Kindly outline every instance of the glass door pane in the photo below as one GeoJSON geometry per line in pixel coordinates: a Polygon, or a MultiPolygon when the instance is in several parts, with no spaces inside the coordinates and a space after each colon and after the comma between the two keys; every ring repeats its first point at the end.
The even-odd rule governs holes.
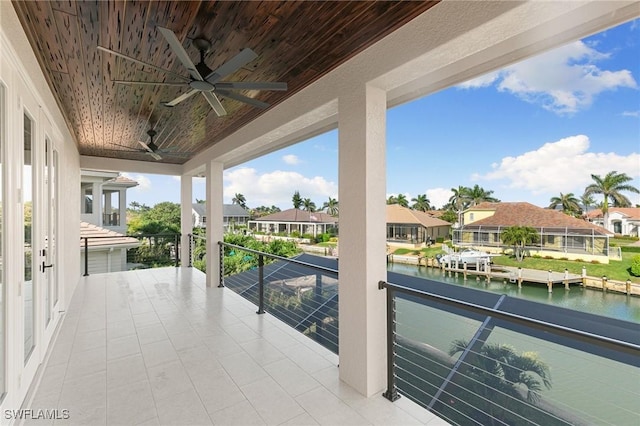
{"type": "Polygon", "coordinates": [[[23,280],[24,282],[22,292],[24,304],[24,358],[26,363],[35,345],[34,337],[35,313],[34,304],[33,269],[32,231],[33,185],[32,165],[33,163],[33,153],[32,148],[34,140],[34,129],[33,122],[29,116],[25,114],[24,119],[23,179],[22,186],[22,195],[23,217],[24,224],[23,228],[24,254],[24,271],[23,280]]]}
{"type": "MultiPolygon", "coordinates": [[[[50,251],[51,257],[48,263],[51,264],[57,261],[57,223],[58,217],[57,198],[58,190],[57,186],[58,182],[58,152],[54,150],[52,151],[51,174],[50,195],[51,200],[50,215],[51,220],[50,231],[50,251]]],[[[53,273],[51,278],[53,290],[53,307],[58,303],[58,272],[53,273]]]]}
{"type": "MultiPolygon", "coordinates": [[[[51,297],[50,278],[51,274],[49,269],[42,269],[46,276],[44,285],[45,311],[45,327],[49,324],[51,317],[51,302],[50,304],[51,297]]],[[[50,190],[51,192],[50,171],[50,160],[49,156],[50,152],[50,142],[48,138],[45,138],[45,154],[44,161],[45,159],[44,176],[45,188],[47,188],[48,198],[47,205],[51,197],[50,190]]],[[[45,212],[45,217],[47,217],[46,232],[44,243],[45,262],[48,264],[49,257],[50,241],[50,228],[51,222],[50,215],[45,212]]]]}

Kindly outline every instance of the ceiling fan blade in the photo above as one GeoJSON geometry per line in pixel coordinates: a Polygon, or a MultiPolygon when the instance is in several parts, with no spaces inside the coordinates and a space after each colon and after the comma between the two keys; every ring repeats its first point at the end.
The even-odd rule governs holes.
{"type": "Polygon", "coordinates": [[[169,44],[171,48],[185,68],[188,70],[190,75],[195,79],[201,81],[203,80],[189,56],[176,36],[174,32],[166,28],[160,27],[158,25],[157,30],[162,34],[169,44]]]}
{"type": "Polygon", "coordinates": [[[281,82],[219,82],[215,84],[216,89],[231,90],[261,90],[280,91],[284,91],[288,90],[287,83],[281,82]]]}
{"type": "Polygon", "coordinates": [[[202,91],[204,92],[201,92],[205,98],[209,103],[218,116],[224,116],[227,114],[226,111],[215,94],[212,92],[202,91]]]}
{"type": "Polygon", "coordinates": [[[221,95],[228,98],[233,99],[262,109],[269,108],[270,104],[251,98],[232,92],[224,90],[218,90],[217,92],[221,95]]]}
{"type": "Polygon", "coordinates": [[[169,107],[173,107],[192,96],[198,92],[198,90],[193,89],[177,97],[171,101],[167,102],[163,102],[162,105],[169,107]]]}
{"type": "Polygon", "coordinates": [[[151,154],[155,153],[146,143],[142,141],[138,141],[139,144],[143,147],[145,151],[151,154]]]}
{"type": "Polygon", "coordinates": [[[171,86],[184,86],[186,82],[159,82],[137,81],[130,81],[116,80],[112,80],[112,82],[117,84],[134,85],[148,85],[171,86]]]}
{"type": "Polygon", "coordinates": [[[122,58],[135,63],[148,67],[175,77],[183,80],[187,82],[189,81],[189,79],[181,75],[165,69],[156,66],[139,60],[123,54],[101,46],[97,46],[98,49],[122,58]]]}
{"type": "Polygon", "coordinates": [[[154,152],[148,152],[148,154],[156,160],[158,160],[156,161],[162,160],[162,157],[158,154],[154,152]]]}
{"type": "Polygon", "coordinates": [[[258,56],[255,52],[248,48],[246,48],[232,58],[210,74],[206,79],[209,83],[213,84],[247,64],[257,58],[258,56]]]}
{"type": "Polygon", "coordinates": [[[167,156],[180,157],[189,157],[196,154],[193,152],[175,152],[167,151],[162,149],[158,149],[157,153],[167,156]]]}

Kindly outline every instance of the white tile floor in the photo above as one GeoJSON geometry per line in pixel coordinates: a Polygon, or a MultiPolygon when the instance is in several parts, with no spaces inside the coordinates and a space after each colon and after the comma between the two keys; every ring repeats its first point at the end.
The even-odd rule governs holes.
{"type": "MultiPolygon", "coordinates": [[[[317,425],[415,425],[420,424],[443,425],[447,423],[403,398],[393,404],[379,395],[368,399],[338,380],[337,356],[269,315],[257,315],[255,307],[228,289],[205,288],[205,275],[192,268],[163,268],[157,269],[95,275],[83,278],[77,289],[43,371],[37,389],[24,408],[70,410],[70,420],[55,420],[55,424],[118,425],[156,424],[179,425],[317,425]]],[[[47,421],[39,420],[35,424],[46,425],[47,421]]]]}

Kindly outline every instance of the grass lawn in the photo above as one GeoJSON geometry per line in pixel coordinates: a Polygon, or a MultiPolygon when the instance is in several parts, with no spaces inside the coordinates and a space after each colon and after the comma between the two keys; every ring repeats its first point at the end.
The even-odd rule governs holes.
{"type": "MultiPolygon", "coordinates": [[[[640,277],[635,277],[630,274],[631,258],[639,253],[628,253],[622,252],[622,261],[610,261],[609,265],[603,264],[593,264],[589,262],[584,262],[568,261],[527,257],[521,262],[516,261],[515,258],[507,256],[500,256],[492,259],[496,265],[519,267],[541,270],[551,270],[557,272],[563,272],[565,268],[571,273],[578,274],[582,274],[582,267],[585,266],[587,275],[593,277],[601,277],[604,275],[612,280],[625,281],[628,279],[635,283],[640,283],[640,277]]],[[[436,257],[437,254],[444,254],[440,244],[436,244],[428,248],[423,248],[419,252],[421,257],[436,257]]],[[[414,249],[400,248],[393,251],[393,254],[402,255],[410,255],[415,254],[419,251],[414,249]]],[[[612,239],[612,242],[620,246],[631,244],[635,240],[623,239],[612,239]]]]}
{"type": "Polygon", "coordinates": [[[338,245],[337,244],[336,242],[322,242],[315,245],[319,247],[325,247],[334,248],[338,245]]]}

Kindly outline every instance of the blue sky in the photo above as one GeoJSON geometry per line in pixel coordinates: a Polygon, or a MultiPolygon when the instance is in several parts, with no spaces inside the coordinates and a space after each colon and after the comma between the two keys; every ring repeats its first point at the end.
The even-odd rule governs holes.
{"type": "MultiPolygon", "coordinates": [[[[636,20],[435,94],[391,109],[387,112],[387,195],[403,193],[410,199],[419,194],[426,194],[433,206],[440,207],[449,199],[453,187],[480,185],[503,201],[527,201],[540,206],[547,206],[551,197],[571,192],[579,197],[592,181],[590,174],[604,175],[613,170],[626,173],[634,178],[633,185],[640,188],[640,20],[636,20]]],[[[225,202],[230,202],[235,192],[244,194],[250,207],[273,204],[284,209],[291,207],[291,196],[297,189],[303,198],[311,198],[319,208],[329,196],[338,198],[338,134],[336,130],[227,170],[224,174],[225,202]]],[[[128,192],[128,200],[152,205],[162,201],[179,201],[179,182],[175,177],[127,174],[142,184],[128,192]]],[[[194,179],[194,198],[204,198],[204,179],[194,179]]],[[[627,193],[634,204],[640,204],[640,195],[627,193]]]]}

